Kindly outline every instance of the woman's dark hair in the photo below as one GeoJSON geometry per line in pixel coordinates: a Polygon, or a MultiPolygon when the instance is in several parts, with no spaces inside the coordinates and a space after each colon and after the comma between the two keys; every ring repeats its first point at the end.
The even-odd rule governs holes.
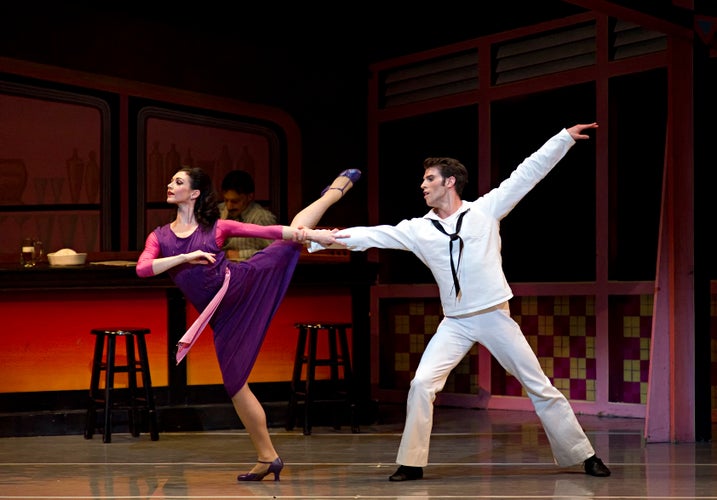
{"type": "Polygon", "coordinates": [[[434,158],[426,158],[423,163],[424,170],[433,167],[437,168],[440,172],[445,181],[445,179],[452,176],[455,178],[455,191],[460,197],[468,179],[468,173],[466,168],[462,163],[455,159],[447,157],[436,157],[434,158]]]}
{"type": "Polygon", "coordinates": [[[194,214],[199,225],[205,228],[211,227],[220,217],[220,213],[218,205],[218,198],[213,184],[209,175],[200,168],[196,167],[183,167],[178,171],[186,173],[190,180],[191,189],[195,190],[199,190],[200,194],[195,203],[194,208],[194,214]]]}

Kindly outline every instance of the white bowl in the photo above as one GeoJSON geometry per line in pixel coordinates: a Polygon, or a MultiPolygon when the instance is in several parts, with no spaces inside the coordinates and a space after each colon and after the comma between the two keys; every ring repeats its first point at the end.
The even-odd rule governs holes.
{"type": "Polygon", "coordinates": [[[79,253],[67,255],[58,255],[55,253],[48,253],[47,257],[51,266],[66,266],[81,265],[85,264],[87,253],[79,253]]]}

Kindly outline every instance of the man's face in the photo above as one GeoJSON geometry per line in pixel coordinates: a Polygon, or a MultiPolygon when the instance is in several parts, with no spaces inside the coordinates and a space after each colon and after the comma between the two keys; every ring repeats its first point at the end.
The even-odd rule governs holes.
{"type": "MultiPolygon", "coordinates": [[[[449,195],[449,191],[446,183],[447,179],[442,176],[438,167],[430,167],[424,170],[423,180],[420,186],[427,206],[432,207],[436,207],[440,206],[441,202],[445,201],[449,195]]],[[[452,176],[448,179],[454,179],[452,176]]],[[[450,185],[454,185],[451,181],[450,185]]]]}
{"type": "Polygon", "coordinates": [[[247,207],[253,199],[253,194],[240,194],[233,190],[228,190],[223,193],[223,198],[228,214],[228,218],[233,219],[238,219],[240,215],[247,207]]]}

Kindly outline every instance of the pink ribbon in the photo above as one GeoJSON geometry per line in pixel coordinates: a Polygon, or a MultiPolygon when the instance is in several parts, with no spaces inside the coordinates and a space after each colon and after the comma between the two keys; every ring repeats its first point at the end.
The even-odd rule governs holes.
{"type": "Polygon", "coordinates": [[[178,349],[176,355],[176,363],[179,364],[189,351],[204,330],[216,309],[223,298],[229,285],[230,277],[230,271],[227,267],[223,284],[221,288],[179,341],[177,345],[178,349]]]}

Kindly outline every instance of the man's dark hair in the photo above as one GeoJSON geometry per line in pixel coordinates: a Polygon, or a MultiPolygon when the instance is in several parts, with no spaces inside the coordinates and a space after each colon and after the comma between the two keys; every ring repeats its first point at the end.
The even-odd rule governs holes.
{"type": "Polygon", "coordinates": [[[423,163],[424,170],[435,166],[439,171],[444,179],[453,176],[455,179],[455,188],[456,192],[460,197],[468,179],[468,173],[466,167],[459,161],[453,158],[447,157],[431,157],[425,159],[423,163]]]}
{"type": "Polygon", "coordinates": [[[233,190],[239,194],[250,194],[255,192],[255,186],[253,178],[248,172],[241,170],[233,170],[226,174],[221,185],[221,189],[223,192],[233,190]]]}

